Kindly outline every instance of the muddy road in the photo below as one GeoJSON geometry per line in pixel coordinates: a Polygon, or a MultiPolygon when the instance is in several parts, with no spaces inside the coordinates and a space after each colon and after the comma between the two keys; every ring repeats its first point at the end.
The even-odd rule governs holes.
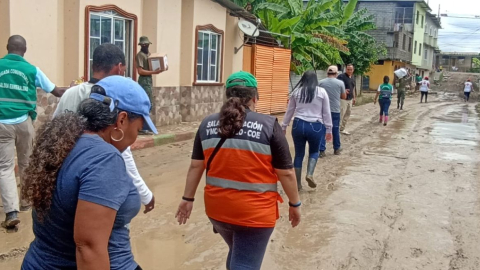
{"type": "MultiPolygon", "coordinates": [[[[335,157],[330,144],[327,157],[319,161],[315,176],[319,186],[316,190],[307,189],[301,193],[303,221],[299,227],[293,229],[288,225],[287,204],[280,205],[282,215],[271,238],[262,269],[339,269],[404,270],[420,269],[433,270],[480,269],[480,216],[478,167],[480,160],[478,115],[474,103],[464,104],[456,94],[442,93],[429,96],[431,102],[419,105],[417,97],[407,99],[404,112],[391,108],[391,121],[386,128],[376,123],[378,107],[371,104],[355,107],[348,128],[352,135],[342,137],[343,154],[335,157]]],[[[174,214],[182,193],[192,145],[192,141],[136,151],[137,165],[155,195],[157,204],[155,210],[148,214],[141,213],[133,220],[131,237],[136,260],[145,269],[224,269],[227,247],[218,235],[213,234],[211,225],[204,213],[202,188],[197,192],[193,215],[187,225],[179,226],[175,223],[174,214]]],[[[24,252],[32,238],[31,223],[29,213],[21,215],[22,222],[18,233],[10,234],[0,231],[0,269],[19,269],[24,252]]]]}

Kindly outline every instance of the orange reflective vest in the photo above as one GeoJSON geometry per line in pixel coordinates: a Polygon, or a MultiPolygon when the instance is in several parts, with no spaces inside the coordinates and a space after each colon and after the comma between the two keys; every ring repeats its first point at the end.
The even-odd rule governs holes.
{"type": "MultiPolygon", "coordinates": [[[[237,225],[253,227],[274,227],[279,216],[277,200],[282,200],[277,191],[277,184],[278,178],[272,165],[272,159],[270,145],[270,140],[273,134],[273,128],[276,121],[275,117],[260,114],[248,111],[243,127],[235,137],[226,140],[212,161],[206,177],[205,198],[206,213],[211,218],[223,222],[237,225]]],[[[218,132],[219,114],[214,114],[203,120],[199,129],[206,166],[209,158],[220,140],[218,132]]]]}

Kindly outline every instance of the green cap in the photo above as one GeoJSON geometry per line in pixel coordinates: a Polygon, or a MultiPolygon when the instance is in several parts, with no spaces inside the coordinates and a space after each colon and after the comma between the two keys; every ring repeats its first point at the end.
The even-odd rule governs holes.
{"type": "Polygon", "coordinates": [[[140,36],[139,43],[138,45],[149,44],[153,44],[149,41],[148,37],[144,36],[142,36],[141,38],[140,36]]]}
{"type": "Polygon", "coordinates": [[[230,75],[226,82],[226,87],[227,89],[231,87],[239,85],[249,87],[253,87],[257,88],[258,84],[256,79],[251,73],[243,71],[239,71],[230,75]]]}

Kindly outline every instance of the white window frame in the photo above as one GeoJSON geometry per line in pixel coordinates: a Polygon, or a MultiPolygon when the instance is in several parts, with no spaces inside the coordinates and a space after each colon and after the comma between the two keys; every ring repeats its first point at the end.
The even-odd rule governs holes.
{"type": "Polygon", "coordinates": [[[427,60],[428,60],[428,48],[425,47],[424,52],[424,59],[427,60]]]}
{"type": "Polygon", "coordinates": [[[115,45],[116,42],[122,42],[123,46],[122,50],[127,58],[127,55],[131,55],[130,59],[126,59],[127,69],[125,75],[129,77],[133,77],[133,67],[134,63],[133,54],[133,49],[135,46],[133,38],[134,24],[134,20],[119,15],[116,11],[112,10],[100,12],[89,12],[88,17],[89,21],[88,38],[88,48],[87,46],[88,54],[88,78],[92,77],[91,76],[90,71],[93,60],[93,54],[91,51],[91,43],[92,39],[96,39],[100,41],[99,44],[102,45],[102,31],[101,33],[102,25],[100,19],[99,37],[92,36],[91,30],[92,24],[91,22],[92,16],[99,16],[101,20],[102,18],[111,19],[111,34],[110,39],[110,43],[115,45]],[[115,21],[119,20],[123,22],[123,39],[115,39],[115,21]],[[127,37],[127,21],[129,22],[130,32],[130,38],[127,37]],[[131,43],[129,53],[127,53],[127,42],[131,43]]]}
{"type": "Polygon", "coordinates": [[[223,61],[222,56],[223,33],[218,33],[218,32],[206,29],[197,30],[197,38],[195,48],[197,50],[197,54],[195,65],[196,73],[195,83],[202,84],[217,83],[221,83],[222,61],[223,61]],[[203,69],[205,68],[203,64],[203,52],[205,49],[203,46],[201,47],[198,46],[198,40],[200,39],[200,35],[204,35],[208,35],[209,41],[207,51],[208,49],[207,72],[207,78],[201,78],[203,75],[203,69]],[[212,51],[216,53],[216,61],[213,65],[211,62],[211,55],[212,51]],[[212,48],[212,38],[217,38],[216,48],[212,48]],[[215,76],[213,80],[211,78],[211,68],[214,67],[215,71],[215,76]],[[197,63],[199,58],[201,54],[202,59],[201,63],[197,63]],[[201,73],[198,72],[198,67],[201,66],[201,73]],[[202,53],[198,53],[199,49],[202,53]]]}

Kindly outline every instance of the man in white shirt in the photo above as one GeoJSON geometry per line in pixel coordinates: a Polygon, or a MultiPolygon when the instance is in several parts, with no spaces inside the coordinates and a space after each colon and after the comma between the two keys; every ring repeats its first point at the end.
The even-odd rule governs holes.
{"type": "Polygon", "coordinates": [[[468,102],[469,100],[470,93],[474,90],[473,87],[473,82],[472,84],[471,79],[468,79],[466,83],[465,81],[464,88],[464,98],[465,102],[468,102]]]}
{"type": "Polygon", "coordinates": [[[425,77],[420,83],[421,99],[421,103],[423,103],[423,98],[425,95],[425,103],[427,103],[428,93],[430,86],[429,78],[427,77],[425,77]]]}
{"type": "MultiPolygon", "coordinates": [[[[93,72],[92,77],[89,81],[68,89],[60,100],[56,110],[53,116],[54,117],[66,111],[70,111],[77,112],[81,102],[90,96],[91,89],[97,82],[106,77],[114,75],[124,75],[125,69],[125,56],[121,49],[112,44],[102,44],[96,48],[93,54],[93,59],[92,68],[93,72]]],[[[153,194],[147,186],[137,170],[130,147],[122,153],[125,163],[127,171],[138,191],[141,197],[141,201],[145,206],[144,214],[154,209],[155,199],[153,194]]]]}

